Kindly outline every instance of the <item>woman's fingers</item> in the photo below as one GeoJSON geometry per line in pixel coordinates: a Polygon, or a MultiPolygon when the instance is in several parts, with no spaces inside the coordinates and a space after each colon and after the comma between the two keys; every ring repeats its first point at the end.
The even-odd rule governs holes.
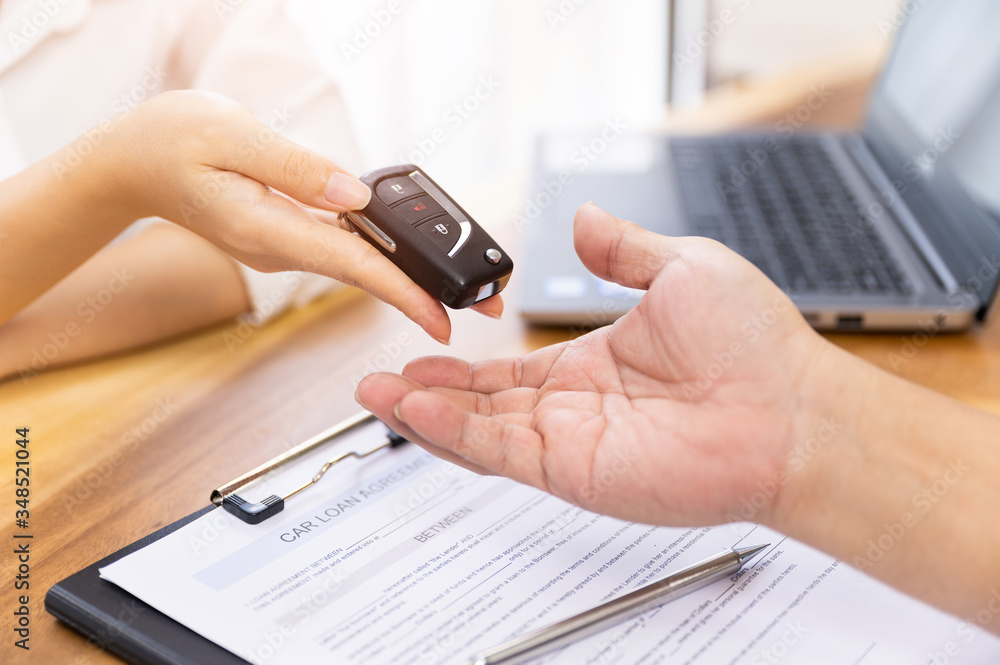
{"type": "MultiPolygon", "coordinates": [[[[198,182],[183,182],[184,175],[203,176],[206,170],[219,181],[215,183],[218,188],[226,184],[220,174],[245,176],[284,194],[306,205],[327,210],[357,209],[366,206],[371,196],[369,188],[334,162],[285,138],[255,118],[249,110],[233,100],[215,93],[188,90],[163,93],[140,105],[133,114],[118,117],[132,130],[116,132],[115,138],[122,141],[127,154],[156,153],[150,157],[136,161],[134,171],[140,177],[155,176],[166,191],[154,190],[144,203],[163,207],[163,193],[168,194],[166,203],[176,202],[180,193],[189,193],[198,182]]],[[[196,190],[202,199],[209,194],[196,190]]]]}
{"type": "Polygon", "coordinates": [[[504,309],[504,304],[501,295],[496,295],[471,306],[470,309],[491,318],[500,319],[504,309]]]}
{"type": "MultiPolygon", "coordinates": [[[[312,217],[323,223],[346,231],[355,234],[355,227],[341,214],[308,206],[302,206],[312,217]]],[[[504,309],[504,303],[500,294],[473,305],[469,309],[494,319],[500,319],[504,309]]]]}
{"type": "Polygon", "coordinates": [[[367,205],[371,197],[371,190],[355,176],[345,171],[331,161],[277,134],[273,134],[273,139],[262,145],[261,149],[247,151],[240,161],[240,172],[309,206],[336,211],[361,209],[367,205]]]}
{"type": "Polygon", "coordinates": [[[300,270],[323,275],[362,289],[398,309],[440,343],[447,344],[451,333],[451,325],[444,306],[421,288],[376,249],[355,234],[317,220],[312,212],[286,197],[267,191],[258,183],[244,178],[239,186],[231,186],[201,213],[200,232],[239,260],[259,271],[300,270]],[[253,218],[247,216],[247,207],[252,206],[253,218]]]}
{"type": "Polygon", "coordinates": [[[240,106],[218,96],[210,96],[215,102],[216,115],[213,126],[205,134],[208,140],[222,145],[215,145],[218,163],[208,162],[209,166],[240,173],[285,194],[306,205],[329,210],[356,210],[368,205],[371,195],[370,189],[356,177],[320,154],[303,147],[273,131],[240,106]]]}
{"type": "Polygon", "coordinates": [[[360,288],[398,309],[440,343],[448,344],[451,336],[451,324],[444,306],[414,282],[400,269],[364,240],[341,229],[313,222],[309,228],[297,228],[295,237],[289,238],[285,252],[305,258],[305,262],[297,265],[296,269],[319,273],[360,288]]]}
{"type": "MultiPolygon", "coordinates": [[[[162,94],[149,101],[136,116],[139,130],[146,126],[169,127],[172,131],[160,133],[157,150],[162,154],[174,146],[175,164],[150,175],[165,183],[151,199],[152,213],[187,226],[249,266],[262,271],[301,270],[324,275],[363,289],[400,310],[440,342],[448,344],[452,328],[445,307],[364,240],[345,228],[345,222],[331,214],[366,207],[373,193],[365,184],[330,160],[275,133],[237,103],[218,95],[188,91],[162,94]]],[[[503,310],[503,299],[494,297],[473,306],[473,310],[498,319],[503,310]]]]}
{"type": "MultiPolygon", "coordinates": [[[[259,140],[248,149],[239,151],[236,165],[227,167],[278,191],[303,205],[314,217],[327,224],[345,227],[344,222],[331,216],[330,212],[336,213],[363,208],[369,203],[372,194],[370,189],[356,177],[320,155],[274,133],[247,114],[241,114],[242,122],[233,122],[233,131],[242,134],[258,134],[267,136],[267,141],[259,140]]],[[[503,311],[503,301],[498,295],[471,306],[473,310],[492,318],[500,318],[503,311]]],[[[367,288],[368,276],[365,275],[366,284],[355,283],[374,294],[377,287],[367,288]]],[[[436,335],[439,339],[447,340],[449,335],[436,335]]],[[[405,312],[405,308],[393,302],[398,307],[405,312]]]]}

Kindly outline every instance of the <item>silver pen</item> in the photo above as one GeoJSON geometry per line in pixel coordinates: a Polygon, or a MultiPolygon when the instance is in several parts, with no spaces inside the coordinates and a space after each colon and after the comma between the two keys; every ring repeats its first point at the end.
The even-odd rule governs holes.
{"type": "Polygon", "coordinates": [[[548,651],[556,649],[630,619],[672,600],[740,571],[744,565],[769,546],[769,544],[746,548],[732,549],[700,562],[660,580],[596,607],[478,654],[471,659],[471,665],[514,665],[528,661],[548,651]]]}

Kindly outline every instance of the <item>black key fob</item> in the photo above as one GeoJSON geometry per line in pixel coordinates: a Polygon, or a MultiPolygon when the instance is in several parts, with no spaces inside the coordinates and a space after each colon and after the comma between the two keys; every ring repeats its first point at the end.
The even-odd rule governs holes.
{"type": "Polygon", "coordinates": [[[477,222],[417,166],[409,164],[375,170],[361,176],[361,180],[372,189],[371,202],[362,210],[344,214],[365,238],[426,291],[452,309],[464,308],[497,294],[506,286],[513,268],[512,260],[477,222]]]}

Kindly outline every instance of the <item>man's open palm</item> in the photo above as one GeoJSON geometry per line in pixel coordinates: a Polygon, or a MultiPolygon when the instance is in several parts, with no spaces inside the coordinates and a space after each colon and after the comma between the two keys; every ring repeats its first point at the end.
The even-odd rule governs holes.
{"type": "Polygon", "coordinates": [[[391,426],[441,456],[478,471],[500,474],[540,488],[586,508],[631,520],[660,524],[705,524],[733,519],[742,502],[783,472],[790,449],[811,434],[798,410],[825,355],[819,337],[809,328],[787,297],[751,264],[716,242],[697,238],[672,239],[653,234],[588,204],[577,212],[574,244],[582,260],[594,274],[627,287],[647,290],[640,303],[616,323],[566,343],[544,348],[525,357],[470,364],[453,358],[422,358],[407,365],[402,377],[389,374],[370,375],[359,385],[359,401],[391,426]]]}

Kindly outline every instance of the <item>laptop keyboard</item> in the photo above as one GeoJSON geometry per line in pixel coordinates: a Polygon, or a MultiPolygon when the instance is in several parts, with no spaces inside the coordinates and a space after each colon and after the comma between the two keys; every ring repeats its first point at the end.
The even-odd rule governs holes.
{"type": "Polygon", "coordinates": [[[817,137],[775,137],[771,152],[765,151],[763,138],[736,139],[728,137],[723,141],[673,141],[672,149],[685,206],[696,234],[719,240],[751,261],[784,290],[797,293],[910,295],[914,289],[871,222],[860,211],[857,201],[840,177],[817,137]],[[719,214],[719,201],[727,213],[719,214]]]}

